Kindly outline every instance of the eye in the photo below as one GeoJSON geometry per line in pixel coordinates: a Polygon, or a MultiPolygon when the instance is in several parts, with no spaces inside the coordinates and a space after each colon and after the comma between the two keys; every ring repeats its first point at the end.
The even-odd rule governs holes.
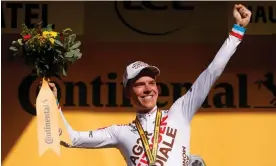
{"type": "Polygon", "coordinates": [[[143,86],[145,84],[142,82],[138,82],[134,84],[134,88],[135,87],[143,86]]]}
{"type": "Polygon", "coordinates": [[[155,81],[151,81],[150,84],[152,85],[156,85],[156,82],[155,81]]]}

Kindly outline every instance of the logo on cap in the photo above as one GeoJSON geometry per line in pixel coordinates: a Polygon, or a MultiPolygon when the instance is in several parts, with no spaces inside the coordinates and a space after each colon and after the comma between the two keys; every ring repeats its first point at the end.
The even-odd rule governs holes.
{"type": "Polygon", "coordinates": [[[132,67],[133,69],[137,69],[141,67],[146,67],[150,66],[146,63],[141,61],[136,61],[138,62],[133,63],[132,67]]]}

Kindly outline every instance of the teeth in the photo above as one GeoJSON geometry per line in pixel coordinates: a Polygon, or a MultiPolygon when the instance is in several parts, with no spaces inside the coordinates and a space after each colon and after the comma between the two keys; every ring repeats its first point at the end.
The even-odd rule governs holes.
{"type": "Polygon", "coordinates": [[[147,99],[151,99],[153,97],[151,96],[147,96],[143,98],[147,99]]]}

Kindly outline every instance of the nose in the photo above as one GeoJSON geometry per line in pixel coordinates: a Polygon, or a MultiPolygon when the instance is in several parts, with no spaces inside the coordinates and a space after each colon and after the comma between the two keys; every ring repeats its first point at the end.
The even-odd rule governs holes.
{"type": "Polygon", "coordinates": [[[151,90],[151,86],[148,84],[145,85],[144,93],[146,94],[150,94],[152,89],[151,90]]]}

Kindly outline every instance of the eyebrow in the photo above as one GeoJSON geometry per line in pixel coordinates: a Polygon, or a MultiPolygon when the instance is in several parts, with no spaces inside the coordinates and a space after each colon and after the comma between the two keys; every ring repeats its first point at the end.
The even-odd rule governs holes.
{"type": "Polygon", "coordinates": [[[156,83],[156,80],[152,80],[150,81],[142,82],[144,81],[139,82],[141,81],[137,82],[133,82],[133,84],[139,84],[148,82],[149,83],[156,83]]]}

